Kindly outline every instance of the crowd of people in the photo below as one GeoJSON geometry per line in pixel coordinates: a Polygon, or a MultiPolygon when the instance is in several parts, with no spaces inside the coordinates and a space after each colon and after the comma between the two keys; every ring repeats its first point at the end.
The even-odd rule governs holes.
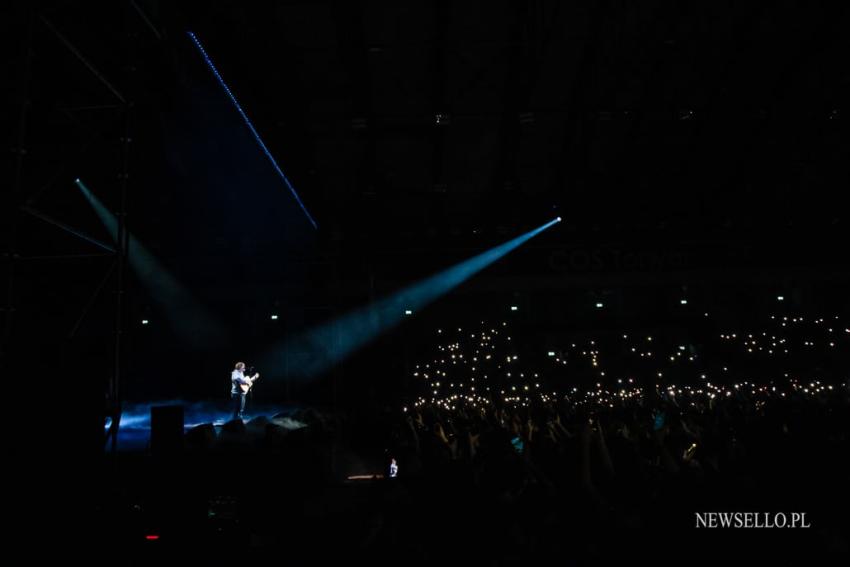
{"type": "Polygon", "coordinates": [[[502,552],[520,559],[581,551],[588,556],[608,557],[628,549],[637,550],[648,537],[666,550],[710,543],[713,538],[694,532],[697,511],[807,512],[817,520],[811,542],[821,549],[848,550],[847,523],[840,512],[847,503],[847,491],[835,491],[846,484],[848,470],[842,456],[848,453],[850,383],[844,382],[813,395],[801,391],[765,396],[758,390],[710,399],[708,403],[682,402],[672,395],[631,397],[612,404],[576,405],[567,400],[520,405],[448,409],[435,405],[411,411],[394,430],[394,453],[405,476],[414,478],[429,496],[425,501],[446,508],[446,521],[483,545],[492,538],[502,552]],[[447,494],[430,494],[430,486],[439,486],[447,494]],[[460,528],[474,516],[477,528],[460,528]],[[448,510],[462,511],[457,517],[448,510]]]}
{"type": "MultiPolygon", "coordinates": [[[[648,543],[657,546],[659,561],[675,550],[692,562],[718,551],[737,538],[763,558],[789,559],[788,553],[848,553],[848,522],[842,511],[849,501],[844,486],[850,472],[843,458],[850,448],[850,381],[846,375],[847,333],[838,317],[771,317],[765,329],[740,333],[725,331],[713,341],[705,336],[700,343],[631,332],[571,342],[565,348],[548,350],[543,359],[550,365],[531,368],[520,363],[530,357],[506,322],[464,331],[439,329],[436,354],[414,369],[421,386],[393,428],[391,451],[398,464],[398,477],[416,485],[413,509],[438,508],[444,529],[432,531],[435,540],[451,538],[446,532],[465,534],[460,542],[493,560],[510,556],[518,562],[549,557],[614,558],[645,554],[648,543]],[[711,511],[782,513],[807,512],[814,522],[810,532],[760,537],[758,546],[741,535],[707,535],[696,528],[697,514],[711,511]]],[[[429,526],[417,526],[421,533],[430,533],[429,526]]]]}
{"type": "MultiPolygon", "coordinates": [[[[233,421],[216,434],[212,426],[186,436],[190,457],[179,469],[193,480],[175,485],[170,469],[124,468],[157,488],[157,496],[139,509],[158,510],[159,525],[136,513],[135,526],[157,526],[167,536],[209,550],[227,540],[263,556],[285,554],[295,565],[342,556],[417,565],[455,563],[482,565],[571,564],[650,557],[657,564],[755,560],[797,565],[817,555],[839,558],[850,554],[846,455],[850,452],[850,379],[840,377],[842,357],[787,368],[761,360],[761,380],[735,356],[725,358],[702,346],[645,335],[638,345],[601,338],[544,351],[539,358],[549,367],[531,368],[520,363],[530,358],[504,325],[480,331],[439,332],[437,355],[413,370],[418,390],[398,407],[365,407],[336,412],[307,410],[293,417],[307,426],[292,431],[271,420],[233,421]],[[698,515],[713,512],[802,515],[804,528],[764,530],[702,529],[698,515]],[[623,361],[623,350],[652,363],[633,367],[623,361]],[[181,507],[170,524],[160,521],[176,502],[195,502],[181,507]],[[474,342],[465,350],[460,333],[474,342]],[[620,354],[607,350],[616,343],[620,354]]],[[[826,327],[818,345],[829,353],[846,351],[845,327],[826,327]]],[[[770,348],[747,334],[725,333],[722,339],[746,356],[748,348],[770,348]]],[[[762,335],[763,341],[795,349],[796,338],[762,335]]]]}

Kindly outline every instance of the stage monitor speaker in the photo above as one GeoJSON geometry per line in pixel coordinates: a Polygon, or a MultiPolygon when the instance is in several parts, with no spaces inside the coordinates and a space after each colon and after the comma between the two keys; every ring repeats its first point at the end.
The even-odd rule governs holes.
{"type": "Polygon", "coordinates": [[[177,454],[183,451],[184,441],[184,409],[182,405],[151,406],[151,454],[156,455],[170,455],[177,454]]]}

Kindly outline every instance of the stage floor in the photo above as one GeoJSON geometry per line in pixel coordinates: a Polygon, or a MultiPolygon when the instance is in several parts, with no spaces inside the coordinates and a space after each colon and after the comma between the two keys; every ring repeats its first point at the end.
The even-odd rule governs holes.
{"type": "MultiPolygon", "coordinates": [[[[118,437],[117,450],[124,452],[134,452],[145,451],[149,448],[151,433],[151,406],[182,406],[184,411],[184,433],[197,426],[205,424],[213,424],[218,434],[224,424],[231,420],[233,406],[228,402],[185,402],[178,400],[169,400],[165,401],[126,403],[122,411],[118,437]]],[[[276,424],[291,430],[303,428],[307,425],[290,417],[302,406],[290,404],[248,406],[243,421],[248,424],[255,419],[263,417],[276,424]]],[[[111,425],[111,419],[107,418],[104,427],[104,433],[108,432],[111,425]]]]}

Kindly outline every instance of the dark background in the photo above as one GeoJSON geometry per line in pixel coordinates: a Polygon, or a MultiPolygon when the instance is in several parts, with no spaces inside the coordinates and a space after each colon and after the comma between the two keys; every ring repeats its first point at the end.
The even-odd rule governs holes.
{"type": "Polygon", "coordinates": [[[36,376],[47,398],[64,391],[97,406],[114,368],[116,282],[110,254],[43,220],[46,216],[105,242],[110,238],[72,182],[79,176],[112,211],[120,211],[121,176],[127,174],[127,227],[228,332],[225,345],[191,345],[169,326],[167,315],[128,267],[122,315],[121,397],[128,400],[225,398],[228,370],[237,359],[255,360],[268,346],[560,216],[564,220],[323,377],[293,384],[284,368],[266,369],[268,398],[343,404],[392,403],[406,390],[406,372],[437,325],[495,317],[517,304],[516,320],[529,344],[544,347],[561,336],[648,328],[679,332],[706,309],[727,325],[755,324],[776,309],[776,295],[785,295],[784,311],[829,314],[845,312],[848,266],[843,244],[848,227],[841,194],[846,188],[848,69],[847,13],[836,2],[517,2],[136,2],[15,2],[4,8],[5,112],[3,282],[3,368],[36,376]],[[185,33],[195,32],[319,226],[311,227],[185,33]]]}

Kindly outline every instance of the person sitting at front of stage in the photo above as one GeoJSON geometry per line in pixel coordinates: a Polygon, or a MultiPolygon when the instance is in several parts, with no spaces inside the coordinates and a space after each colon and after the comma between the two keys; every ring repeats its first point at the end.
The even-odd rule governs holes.
{"type": "Polygon", "coordinates": [[[237,362],[234,369],[231,374],[232,389],[231,390],[231,398],[233,402],[234,410],[232,419],[243,419],[246,402],[246,393],[241,386],[251,386],[251,379],[245,376],[244,372],[246,365],[242,362],[237,362]]]}

